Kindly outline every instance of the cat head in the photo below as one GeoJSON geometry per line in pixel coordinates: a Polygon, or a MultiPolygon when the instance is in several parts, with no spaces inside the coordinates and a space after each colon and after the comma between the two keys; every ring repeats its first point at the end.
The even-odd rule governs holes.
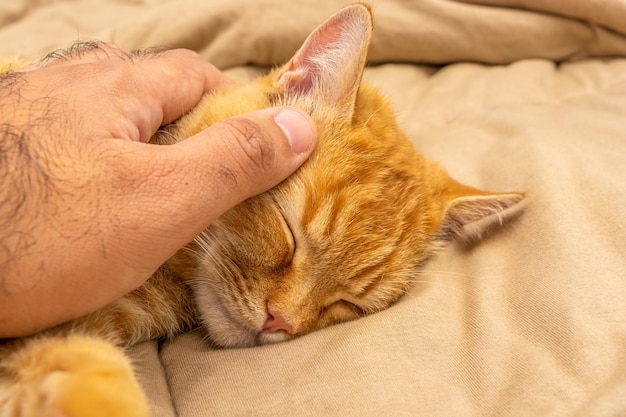
{"type": "Polygon", "coordinates": [[[263,77],[208,96],[194,111],[179,122],[171,134],[178,137],[187,137],[223,119],[250,111],[286,104],[299,107],[309,112],[316,122],[319,137],[316,152],[294,175],[270,191],[245,201],[227,212],[170,261],[170,267],[186,279],[193,289],[200,314],[211,339],[220,347],[249,346],[286,340],[337,323],[359,318],[389,307],[405,293],[415,278],[415,271],[444,243],[462,234],[467,225],[501,218],[524,197],[519,193],[493,194],[465,186],[451,179],[441,167],[418,154],[396,124],[390,105],[377,91],[360,83],[372,31],[372,18],[368,6],[358,4],[343,9],[316,29],[290,61],[263,77]]]}

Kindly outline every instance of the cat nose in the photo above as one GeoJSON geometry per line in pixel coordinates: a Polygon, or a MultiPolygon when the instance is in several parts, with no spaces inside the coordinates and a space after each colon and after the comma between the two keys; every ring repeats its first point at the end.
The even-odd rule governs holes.
{"type": "Polygon", "coordinates": [[[262,330],[268,332],[276,332],[282,330],[289,334],[293,334],[294,330],[292,326],[282,314],[276,309],[268,305],[268,317],[265,322],[263,326],[262,330]]]}

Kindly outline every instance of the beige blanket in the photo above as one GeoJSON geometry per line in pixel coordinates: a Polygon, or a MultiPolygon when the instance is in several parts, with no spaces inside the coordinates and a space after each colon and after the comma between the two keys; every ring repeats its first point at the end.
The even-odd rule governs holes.
{"type": "MultiPolygon", "coordinates": [[[[212,350],[202,343],[202,332],[184,335],[164,344],[146,343],[132,349],[156,416],[454,416],[625,416],[626,410],[626,2],[619,0],[484,0],[466,1],[424,0],[373,1],[376,27],[366,78],[390,96],[402,125],[420,151],[445,165],[454,177],[478,187],[495,190],[527,190],[528,200],[525,212],[505,227],[489,235],[481,245],[456,244],[425,266],[410,294],[389,310],[358,321],[332,327],[287,343],[251,349],[212,350]]],[[[156,45],[193,48],[234,76],[244,74],[243,65],[271,65],[289,58],[311,29],[347,2],[326,0],[196,0],[74,1],[12,0],[0,4],[0,54],[37,56],[78,39],[96,38],[135,48],[156,45]]]]}

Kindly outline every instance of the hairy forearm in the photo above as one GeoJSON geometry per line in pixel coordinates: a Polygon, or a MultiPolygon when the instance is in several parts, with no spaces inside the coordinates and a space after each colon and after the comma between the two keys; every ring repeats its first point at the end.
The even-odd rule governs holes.
{"type": "Polygon", "coordinates": [[[150,199],[141,200],[138,190],[145,190],[145,173],[137,174],[135,168],[146,166],[141,147],[161,124],[171,122],[197,102],[207,86],[207,77],[211,74],[217,86],[227,81],[219,72],[189,51],[155,52],[127,52],[117,47],[96,42],[75,44],[66,50],[50,54],[35,70],[0,75],[0,338],[25,335],[96,310],[141,285],[162,262],[186,242],[180,236],[173,244],[166,233],[161,237],[141,229],[142,221],[158,224],[158,220],[146,219],[142,204],[150,205],[150,199]],[[146,250],[144,240],[162,243],[146,250]]]}
{"type": "Polygon", "coordinates": [[[206,92],[229,85],[231,81],[193,51],[176,50],[159,53],[129,53],[114,45],[92,43],[50,57],[50,61],[21,74],[0,75],[0,263],[0,337],[21,336],[90,313],[142,285],[158,267],[230,207],[281,182],[307,159],[315,144],[315,128],[309,116],[294,109],[268,109],[244,115],[214,125],[173,146],[158,146],[146,144],[161,125],[169,124],[191,110],[206,92]],[[249,142],[254,137],[272,157],[266,158],[266,152],[249,152],[249,147],[235,145],[249,142]],[[227,169],[237,180],[227,184],[220,173],[227,169]]]}
{"type": "Polygon", "coordinates": [[[106,208],[106,201],[101,194],[107,188],[95,181],[103,176],[102,167],[106,165],[106,156],[101,156],[101,164],[93,164],[97,147],[70,141],[77,134],[76,127],[67,120],[81,121],[68,109],[61,109],[60,104],[65,97],[55,96],[55,91],[38,89],[35,97],[23,74],[10,74],[0,78],[0,338],[25,335],[76,317],[99,307],[133,289],[138,284],[124,284],[126,270],[122,268],[118,271],[108,265],[106,247],[112,245],[101,236],[111,236],[104,231],[110,225],[101,214],[106,208]],[[101,277],[114,275],[115,279],[108,282],[101,277]]]}
{"type": "Polygon", "coordinates": [[[27,85],[22,74],[10,74],[0,78],[0,272],[0,337],[15,336],[32,332],[51,324],[46,318],[53,319],[54,315],[47,311],[48,298],[56,298],[56,294],[50,291],[55,282],[49,282],[46,262],[54,253],[55,242],[45,235],[43,226],[55,215],[53,207],[56,183],[50,170],[49,151],[46,144],[37,140],[37,135],[52,128],[49,110],[29,113],[35,106],[41,109],[46,106],[40,98],[36,104],[22,94],[27,85]]]}

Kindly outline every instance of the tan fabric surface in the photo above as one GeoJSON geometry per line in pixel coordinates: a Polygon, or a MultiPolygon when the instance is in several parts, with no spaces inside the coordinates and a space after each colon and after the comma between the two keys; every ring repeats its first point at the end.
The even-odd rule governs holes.
{"type": "MultiPolygon", "coordinates": [[[[557,0],[403,1],[374,1],[376,27],[370,61],[381,64],[368,69],[365,78],[389,95],[402,125],[420,151],[445,165],[453,176],[475,186],[496,190],[527,190],[526,211],[502,229],[489,234],[481,245],[455,244],[427,264],[410,294],[389,310],[367,318],[320,331],[288,343],[243,350],[212,350],[202,343],[202,332],[181,336],[157,348],[155,341],[133,348],[141,379],[153,402],[153,416],[259,415],[416,416],[626,416],[626,151],[626,4],[622,1],[557,0]]],[[[347,2],[324,0],[305,2],[281,0],[100,2],[87,0],[35,2],[21,1],[0,4],[0,55],[38,55],[82,37],[113,40],[129,48],[160,44],[193,48],[223,68],[251,63],[267,65],[287,59],[314,26],[347,2]]],[[[231,70],[233,76],[249,73],[249,68],[231,70]]]]}

